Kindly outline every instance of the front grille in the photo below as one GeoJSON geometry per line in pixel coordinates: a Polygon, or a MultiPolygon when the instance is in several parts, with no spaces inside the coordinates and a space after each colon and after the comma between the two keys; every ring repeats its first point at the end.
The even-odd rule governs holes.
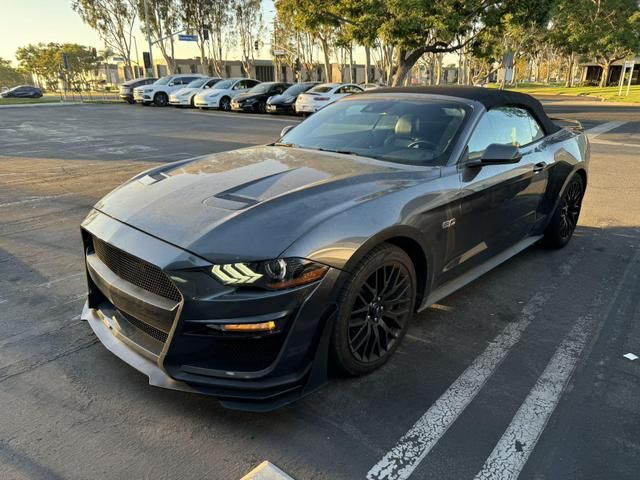
{"type": "Polygon", "coordinates": [[[178,302],[181,300],[181,295],[175,286],[166,274],[159,268],[143,260],[117,248],[93,236],[93,244],[94,250],[99,259],[113,272],[121,278],[132,284],[156,295],[178,302]]]}
{"type": "Polygon", "coordinates": [[[153,326],[141,321],[134,317],[125,313],[121,311],[119,312],[125,317],[128,322],[138,329],[142,331],[153,338],[163,343],[167,342],[168,334],[158,329],[153,326]]]}

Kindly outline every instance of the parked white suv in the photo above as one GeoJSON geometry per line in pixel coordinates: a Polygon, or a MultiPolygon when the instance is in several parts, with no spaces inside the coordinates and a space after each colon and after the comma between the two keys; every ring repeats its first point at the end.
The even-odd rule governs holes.
{"type": "Polygon", "coordinates": [[[231,99],[237,95],[248,90],[261,82],[257,80],[245,78],[231,78],[219,82],[210,89],[206,91],[197,94],[194,98],[194,105],[199,108],[216,108],[227,111],[231,110],[231,99]]]}
{"type": "Polygon", "coordinates": [[[206,78],[206,76],[201,74],[178,74],[166,76],[161,78],[151,85],[147,85],[135,88],[133,93],[134,99],[137,103],[141,103],[147,105],[152,103],[158,106],[166,106],[169,101],[169,96],[171,92],[182,88],[194,80],[201,78],[206,78]]]}

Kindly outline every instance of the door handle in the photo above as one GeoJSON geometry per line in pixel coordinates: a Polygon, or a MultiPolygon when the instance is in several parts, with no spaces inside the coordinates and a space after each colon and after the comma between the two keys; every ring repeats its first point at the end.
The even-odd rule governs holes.
{"type": "Polygon", "coordinates": [[[540,162],[536,164],[535,164],[533,168],[533,172],[535,173],[539,173],[543,171],[544,170],[546,166],[546,162],[540,162]]]}

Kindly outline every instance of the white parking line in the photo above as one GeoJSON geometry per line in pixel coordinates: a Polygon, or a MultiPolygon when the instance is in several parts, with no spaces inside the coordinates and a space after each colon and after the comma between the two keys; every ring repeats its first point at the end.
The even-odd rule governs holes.
{"type": "Polygon", "coordinates": [[[558,348],[535,385],[517,412],[509,426],[486,461],[480,472],[476,475],[475,480],[515,480],[521,472],[559,401],[573,372],[588,338],[593,324],[593,318],[589,315],[578,320],[568,335],[558,348]]]}
{"type": "Polygon", "coordinates": [[[626,121],[612,121],[597,125],[585,131],[589,139],[591,140],[602,134],[612,130],[618,128],[626,123],[626,121]]]}
{"type": "MultiPolygon", "coordinates": [[[[367,480],[403,480],[407,479],[465,409],[477,395],[494,372],[506,357],[513,346],[517,344],[528,326],[543,308],[557,287],[557,283],[553,282],[545,291],[534,294],[523,307],[518,320],[507,325],[502,331],[473,362],[430,407],[427,411],[398,442],[367,474],[367,480]]],[[[582,257],[580,252],[568,258],[566,262],[559,267],[558,274],[563,277],[569,276],[582,257]]]]}
{"type": "Polygon", "coordinates": [[[240,479],[243,480],[294,480],[294,479],[276,466],[270,462],[264,460],[260,465],[247,474],[240,479]]]}
{"type": "Polygon", "coordinates": [[[515,322],[508,324],[504,329],[475,360],[433,404],[428,410],[399,441],[367,474],[368,480],[400,480],[407,479],[479,392],[513,347],[520,339],[524,331],[549,299],[549,295],[538,293],[531,298],[523,308],[519,319],[515,322]]]}
{"type": "MultiPolygon", "coordinates": [[[[596,323],[591,314],[579,318],[556,351],[543,372],[519,409],[474,480],[513,480],[517,479],[534,449],[548,422],[559,402],[574,371],[578,361],[596,323]]],[[[603,316],[607,318],[617,301],[625,284],[640,255],[640,249],[629,262],[603,316]]],[[[603,293],[599,292],[594,295],[594,306],[602,304],[603,293]]]]}

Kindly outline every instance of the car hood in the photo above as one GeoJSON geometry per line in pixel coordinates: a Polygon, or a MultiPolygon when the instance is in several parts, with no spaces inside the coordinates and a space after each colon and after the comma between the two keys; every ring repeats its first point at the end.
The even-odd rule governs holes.
{"type": "Polygon", "coordinates": [[[267,103],[274,105],[279,104],[287,103],[291,103],[295,102],[296,98],[296,96],[290,95],[285,95],[279,94],[270,97],[267,103]]]}
{"type": "Polygon", "coordinates": [[[195,91],[199,90],[200,89],[190,87],[186,87],[177,90],[172,93],[172,95],[177,96],[186,95],[195,91]]]}
{"type": "Polygon", "coordinates": [[[259,99],[263,97],[266,97],[268,95],[265,93],[243,93],[236,95],[234,98],[235,101],[240,102],[250,99],[259,99]]]}
{"type": "Polygon", "coordinates": [[[337,213],[390,192],[396,192],[427,178],[439,177],[440,168],[422,169],[416,175],[416,168],[358,157],[311,150],[269,146],[263,146],[232,151],[166,165],[139,175],[110,193],[95,205],[96,209],[131,226],[214,262],[219,261],[256,260],[276,257],[304,233],[337,213]]]}

